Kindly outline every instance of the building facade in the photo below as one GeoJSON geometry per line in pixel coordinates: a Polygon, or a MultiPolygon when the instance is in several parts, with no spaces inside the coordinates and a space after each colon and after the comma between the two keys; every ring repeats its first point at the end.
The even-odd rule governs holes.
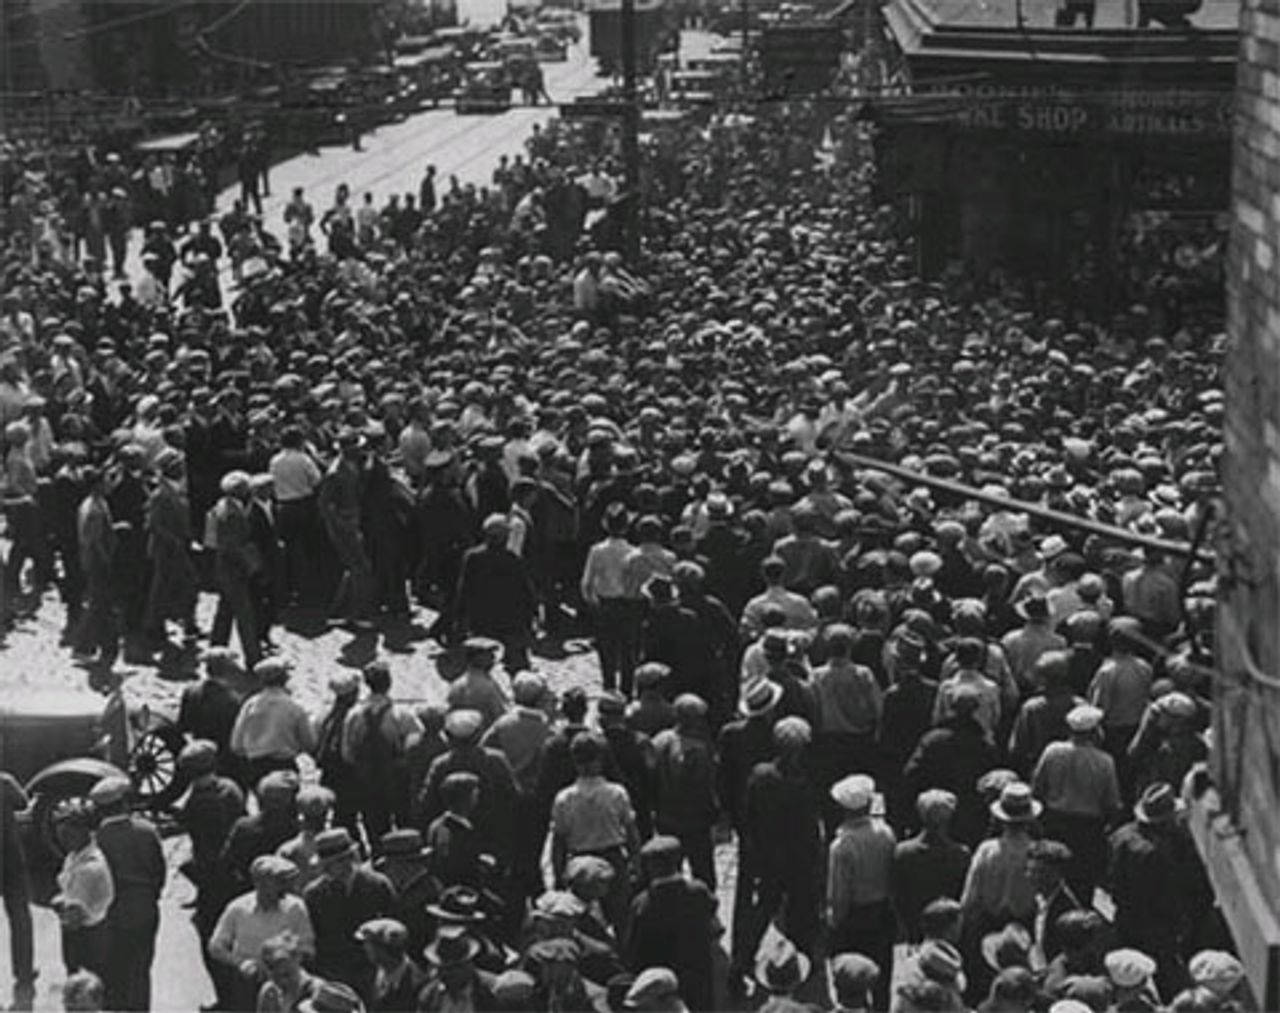
{"type": "Polygon", "coordinates": [[[1243,0],[1236,100],[1230,243],[1228,261],[1228,346],[1225,382],[1225,453],[1223,472],[1226,506],[1220,549],[1220,599],[1211,788],[1194,798],[1191,824],[1222,909],[1247,968],[1259,1009],[1280,1009],[1280,751],[1280,0],[1243,0]]]}
{"type": "Polygon", "coordinates": [[[1189,29],[1140,28],[1112,9],[1092,27],[1055,26],[1052,8],[1019,0],[960,5],[931,0],[890,0],[883,15],[894,58],[885,95],[871,102],[866,113],[878,127],[879,180],[885,197],[904,201],[915,224],[921,270],[936,275],[956,260],[976,269],[1003,268],[1060,279],[1081,278],[1080,291],[1104,297],[1123,248],[1140,230],[1176,221],[1190,230],[1187,256],[1213,245],[1212,235],[1224,226],[1228,199],[1232,102],[1237,36],[1233,8],[1219,4],[1202,8],[1189,29]]]}

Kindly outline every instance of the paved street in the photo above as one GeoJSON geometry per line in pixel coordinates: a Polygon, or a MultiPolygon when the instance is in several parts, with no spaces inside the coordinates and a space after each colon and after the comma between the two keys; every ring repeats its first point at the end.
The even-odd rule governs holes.
{"type": "MultiPolygon", "coordinates": [[[[364,192],[372,192],[379,207],[390,194],[416,193],[427,163],[436,164],[438,185],[443,186],[453,174],[463,183],[488,184],[500,155],[520,152],[535,123],[544,124],[554,113],[554,107],[518,107],[500,115],[459,115],[451,109],[430,110],[363,136],[359,153],[348,147],[327,147],[318,155],[300,155],[274,168],[271,173],[272,196],[264,202],[264,220],[271,231],[282,229],[281,213],[295,186],[302,186],[318,212],[328,206],[339,182],[350,185],[354,204],[364,192]]],[[[543,64],[548,92],[556,102],[567,102],[602,87],[584,40],[570,49],[568,62],[543,64]]],[[[239,188],[234,186],[220,195],[220,210],[229,207],[239,188]]]]}

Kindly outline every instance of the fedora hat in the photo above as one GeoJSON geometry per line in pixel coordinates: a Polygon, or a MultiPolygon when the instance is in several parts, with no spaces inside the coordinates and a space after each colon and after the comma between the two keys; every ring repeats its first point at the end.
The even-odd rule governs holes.
{"type": "Polygon", "coordinates": [[[762,716],[772,711],[777,704],[783,693],[783,688],[779,683],[767,678],[759,678],[748,687],[743,694],[741,705],[741,709],[744,715],[749,718],[762,716]]]}
{"type": "Polygon", "coordinates": [[[1031,788],[1018,780],[1003,786],[1000,795],[990,806],[990,812],[996,818],[1004,822],[1013,823],[1029,822],[1039,817],[1043,809],[1043,805],[1033,797],[1031,788]]]}
{"type": "Polygon", "coordinates": [[[1135,816],[1140,823],[1156,825],[1172,822],[1180,815],[1183,809],[1183,802],[1168,783],[1158,782],[1147,787],[1135,805],[1135,816]]]}
{"type": "Polygon", "coordinates": [[[439,967],[455,966],[472,961],[479,953],[482,948],[480,942],[464,930],[460,931],[441,931],[435,940],[424,948],[423,955],[426,960],[439,967]]]}
{"type": "Polygon", "coordinates": [[[340,983],[318,980],[315,990],[311,996],[301,1001],[297,1007],[300,1013],[361,1013],[364,1007],[357,993],[348,986],[340,983]]]}
{"type": "Polygon", "coordinates": [[[482,908],[482,899],[480,893],[472,888],[464,886],[453,886],[444,891],[437,903],[427,906],[427,912],[442,922],[455,925],[475,924],[484,920],[485,914],[482,908]]]}
{"type": "Polygon", "coordinates": [[[319,833],[315,839],[316,856],[319,861],[323,862],[349,856],[356,853],[357,847],[349,832],[344,828],[336,828],[319,833]]]}
{"type": "Polygon", "coordinates": [[[759,957],[756,968],[756,978],[763,988],[774,993],[787,993],[793,991],[809,979],[812,964],[809,958],[795,947],[790,941],[784,939],[759,957]]]}

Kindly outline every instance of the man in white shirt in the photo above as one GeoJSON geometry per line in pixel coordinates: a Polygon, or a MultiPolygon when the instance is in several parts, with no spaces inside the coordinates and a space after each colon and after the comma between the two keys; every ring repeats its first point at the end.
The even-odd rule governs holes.
{"type": "Polygon", "coordinates": [[[302,753],[312,753],[315,747],[315,734],[308,713],[290,694],[286,686],[289,675],[288,665],[281,659],[267,658],[254,667],[254,674],[263,688],[244,702],[232,731],[230,746],[234,753],[248,760],[253,784],[274,770],[296,770],[296,758],[302,753]]]}
{"type": "Polygon", "coordinates": [[[323,549],[316,495],[323,477],[318,465],[305,448],[302,430],[296,426],[287,426],[281,434],[282,449],[273,456],[269,466],[277,506],[277,529],[284,546],[282,588],[286,601],[302,601],[312,594],[316,584],[314,569],[323,549]]]}
{"type": "Polygon", "coordinates": [[[255,1008],[258,989],[266,977],[262,957],[264,943],[283,932],[290,932],[297,941],[299,952],[310,956],[315,952],[314,932],[305,902],[289,890],[299,871],[294,863],[276,855],[262,855],[253,860],[249,871],[255,889],[232,900],[221,915],[208,944],[211,958],[228,968],[233,983],[227,994],[241,1000],[232,1007],[239,1009],[255,1008]]]}
{"type": "Polygon", "coordinates": [[[158,309],[168,305],[168,288],[159,275],[160,258],[153,254],[144,254],[142,259],[144,271],[135,288],[135,296],[138,303],[146,309],[158,309]]]}
{"type": "Polygon", "coordinates": [[[64,963],[69,974],[84,969],[104,978],[106,972],[108,945],[106,920],[115,898],[114,880],[105,857],[95,842],[92,829],[96,816],[92,804],[85,800],[71,799],[58,806],[53,816],[56,835],[66,854],[57,880],[59,889],[51,903],[62,925],[62,946],[64,963]]]}
{"type": "Polygon", "coordinates": [[[741,627],[744,634],[751,638],[757,637],[764,630],[763,615],[771,606],[781,609],[785,616],[785,628],[793,630],[814,630],[818,624],[818,615],[811,603],[804,596],[787,590],[782,582],[786,571],[785,561],[778,556],[768,556],[761,565],[761,572],[767,589],[747,602],[741,618],[741,627]]]}
{"type": "Polygon", "coordinates": [[[606,537],[592,547],[588,554],[581,582],[582,596],[593,616],[604,689],[616,689],[620,677],[624,692],[629,694],[635,666],[638,660],[640,624],[640,599],[631,595],[628,579],[628,564],[636,549],[625,536],[630,522],[625,507],[617,502],[606,509],[604,520],[606,537]]]}
{"type": "Polygon", "coordinates": [[[598,208],[607,205],[617,193],[617,185],[604,171],[599,162],[593,164],[590,170],[579,177],[578,182],[586,193],[591,207],[598,208]]]}

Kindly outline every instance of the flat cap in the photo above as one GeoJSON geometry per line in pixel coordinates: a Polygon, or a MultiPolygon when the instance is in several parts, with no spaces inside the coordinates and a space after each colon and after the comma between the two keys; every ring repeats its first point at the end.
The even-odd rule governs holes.
{"type": "Polygon", "coordinates": [[[370,920],[360,925],[355,933],[356,941],[367,942],[396,951],[402,951],[407,945],[409,938],[407,927],[396,919],[383,917],[370,920]]]}
{"type": "Polygon", "coordinates": [[[445,732],[453,740],[463,742],[470,742],[479,734],[484,722],[483,715],[478,711],[470,709],[460,709],[449,712],[445,720],[445,732]]]}
{"type": "Polygon", "coordinates": [[[773,730],[773,741],[778,748],[787,749],[801,748],[808,745],[812,739],[812,729],[810,723],[803,718],[796,716],[788,716],[777,722],[773,730]]]}
{"type": "Polygon", "coordinates": [[[96,783],[89,792],[89,799],[95,807],[100,808],[120,803],[126,800],[132,791],[132,784],[127,778],[119,776],[110,776],[104,778],[96,783]]]}
{"type": "Polygon", "coordinates": [[[645,969],[638,975],[625,996],[624,1007],[630,1009],[638,1009],[655,1002],[676,997],[679,992],[679,981],[674,971],[664,967],[651,967],[645,969]]]}
{"type": "Polygon", "coordinates": [[[581,959],[582,953],[581,948],[577,942],[568,938],[552,938],[539,941],[528,947],[525,954],[527,960],[533,964],[544,965],[555,963],[570,963],[575,964],[581,959]]]}
{"type": "Polygon", "coordinates": [[[1066,716],[1066,721],[1070,731],[1081,734],[1094,731],[1101,725],[1104,715],[1101,709],[1088,704],[1081,704],[1071,709],[1066,716]]]}
{"type": "Polygon", "coordinates": [[[1137,988],[1149,980],[1156,970],[1156,963],[1150,956],[1138,950],[1130,948],[1120,948],[1107,953],[1104,959],[1104,966],[1111,981],[1117,988],[1137,988]]]}
{"type": "Polygon", "coordinates": [[[949,818],[954,815],[958,804],[957,798],[952,792],[942,789],[929,789],[918,795],[916,808],[918,815],[922,822],[927,823],[935,822],[949,818]]]}
{"type": "Polygon", "coordinates": [[[881,972],[879,966],[868,957],[855,953],[842,953],[833,957],[830,963],[830,971],[832,984],[838,995],[845,992],[870,989],[879,978],[881,972]]]}
{"type": "Polygon", "coordinates": [[[1195,984],[1207,988],[1219,996],[1224,996],[1232,992],[1244,977],[1243,967],[1238,958],[1228,952],[1217,950],[1202,950],[1194,955],[1189,963],[1189,972],[1195,984]]]}
{"type": "Polygon", "coordinates": [[[299,872],[298,866],[290,860],[274,854],[268,854],[255,857],[250,865],[249,872],[251,879],[255,881],[272,881],[283,884],[291,882],[296,878],[299,872]]]}
{"type": "Polygon", "coordinates": [[[582,900],[571,892],[562,890],[549,890],[540,895],[535,902],[534,909],[537,914],[546,918],[576,919],[585,913],[586,907],[582,900]]]}
{"type": "Polygon", "coordinates": [[[194,778],[211,772],[216,769],[218,756],[218,748],[216,743],[207,739],[196,739],[186,744],[182,749],[178,758],[179,768],[194,778]]]}
{"type": "Polygon", "coordinates": [[[535,979],[525,971],[514,969],[503,972],[492,981],[491,990],[495,999],[510,1009],[531,1009],[537,986],[535,979]]]}

